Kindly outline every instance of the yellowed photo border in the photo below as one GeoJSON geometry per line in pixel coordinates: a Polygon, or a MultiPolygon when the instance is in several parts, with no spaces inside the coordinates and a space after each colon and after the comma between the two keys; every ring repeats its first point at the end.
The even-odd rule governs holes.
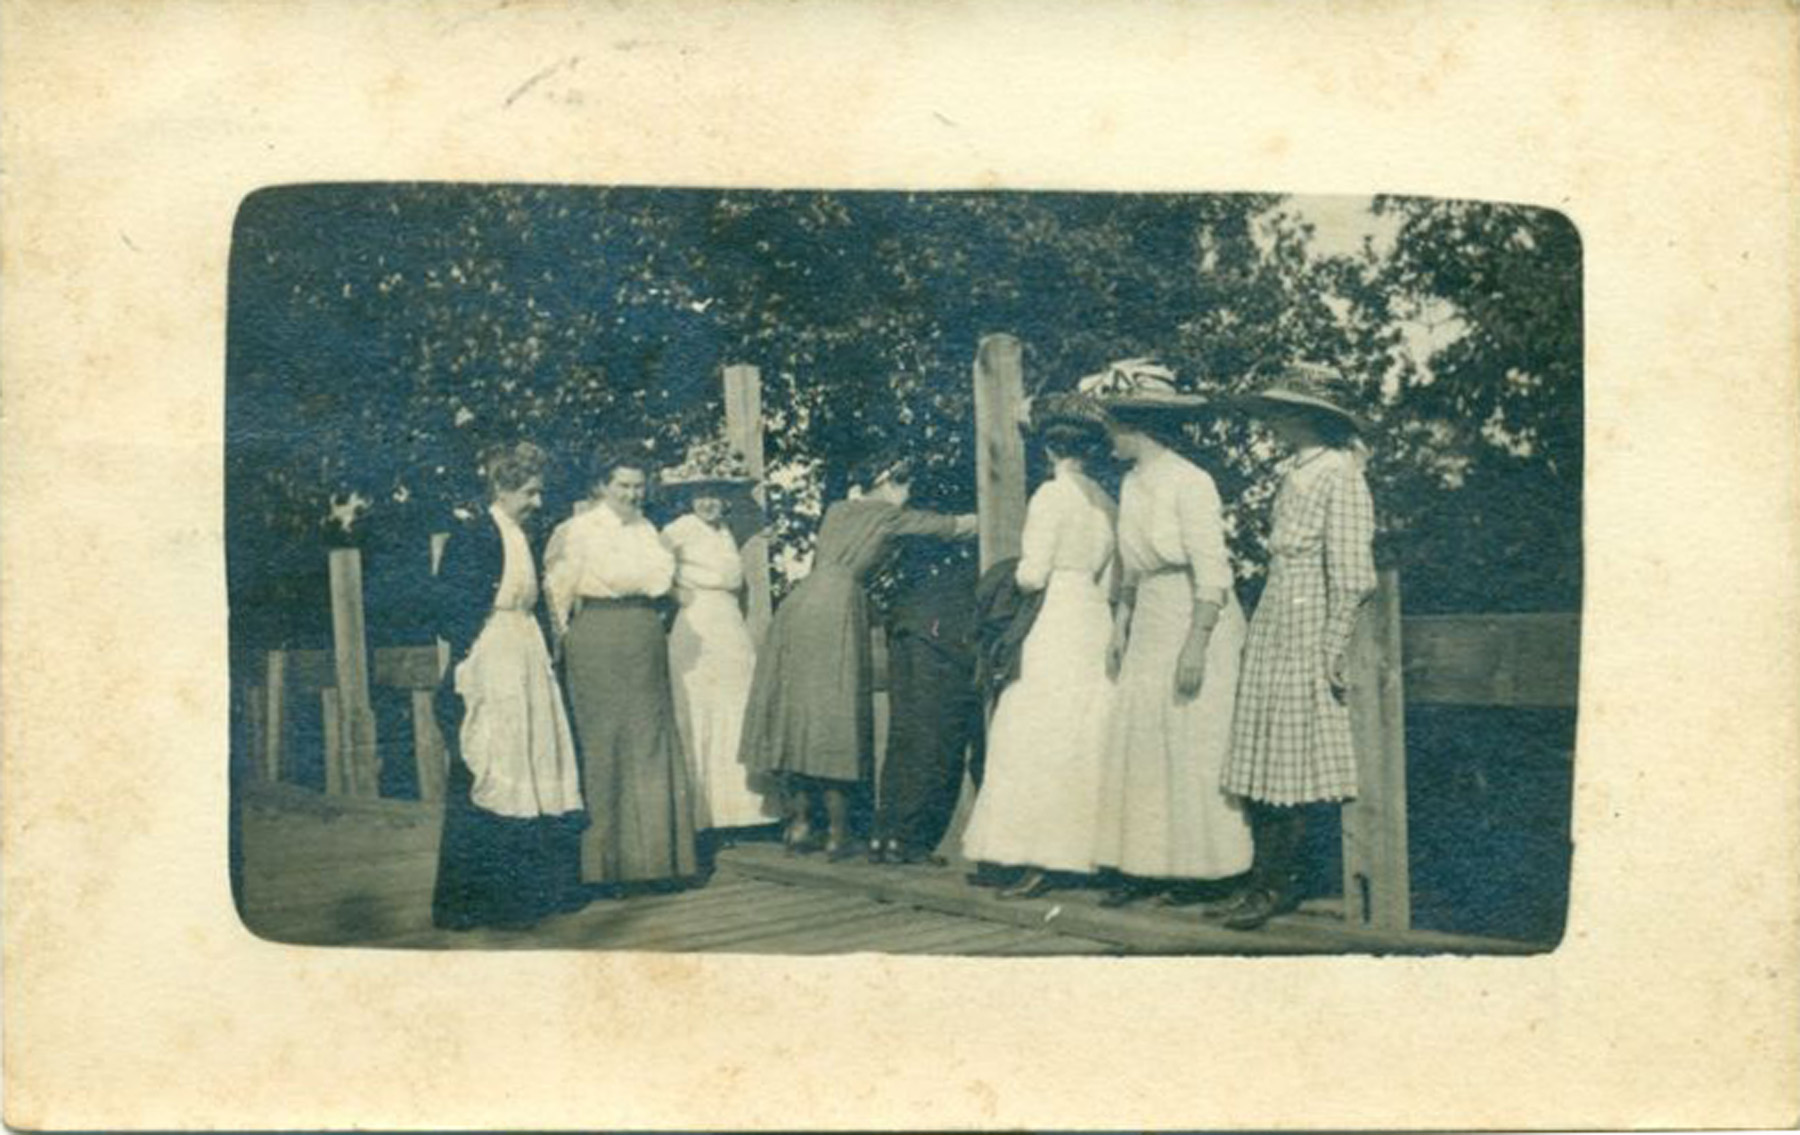
{"type": "Polygon", "coordinates": [[[6,0],[1,18],[3,632],[5,1119],[16,1127],[1144,1128],[1781,1126],[1800,1115],[1800,650],[1800,8],[1784,2],[1289,2],[752,0],[366,4],[348,0],[6,0]],[[227,654],[222,455],[227,251],[235,207],[254,188],[302,181],[398,179],[685,185],[1395,193],[1531,203],[1566,211],[1584,236],[1587,350],[1586,595],[1569,934],[1555,953],[1533,958],[1038,960],[793,959],[574,953],[435,954],[285,947],[252,939],[233,914],[226,875],[227,654]]]}

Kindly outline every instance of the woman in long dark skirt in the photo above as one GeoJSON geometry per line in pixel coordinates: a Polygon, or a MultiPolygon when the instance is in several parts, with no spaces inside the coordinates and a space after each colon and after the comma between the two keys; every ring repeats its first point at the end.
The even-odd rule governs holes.
{"type": "Polygon", "coordinates": [[[439,631],[452,645],[452,664],[435,696],[435,708],[450,756],[445,821],[433,901],[433,923],[449,929],[524,928],[545,915],[581,904],[575,881],[576,843],[583,815],[574,742],[537,617],[539,591],[530,546],[522,526],[541,504],[543,452],[523,443],[491,452],[485,463],[492,503],[486,513],[447,540],[433,588],[439,631]]]}
{"type": "Polygon", "coordinates": [[[649,470],[641,456],[602,456],[595,466],[592,486],[596,499],[558,528],[546,553],[546,580],[552,623],[562,658],[582,766],[582,781],[590,823],[581,843],[581,877],[588,884],[611,886],[676,886],[698,875],[692,790],[675,714],[664,626],[658,602],[671,591],[677,560],[642,511],[649,470]]]}
{"type": "Polygon", "coordinates": [[[849,835],[849,793],[872,777],[873,725],[870,648],[865,579],[896,536],[967,537],[977,530],[974,515],[951,516],[906,508],[911,482],[904,464],[889,463],[867,477],[862,495],[830,505],[821,528],[811,571],[778,609],[756,663],[740,746],[740,760],[749,770],[774,775],[787,788],[784,841],[791,850],[814,850],[816,839],[811,822],[815,804],[822,796],[829,824],[824,850],[835,859],[854,854],[849,835]]]}

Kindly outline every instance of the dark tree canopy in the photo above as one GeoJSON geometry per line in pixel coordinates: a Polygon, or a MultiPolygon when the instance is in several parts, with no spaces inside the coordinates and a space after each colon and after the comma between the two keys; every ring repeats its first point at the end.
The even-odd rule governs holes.
{"type": "MultiPolygon", "coordinates": [[[[292,186],[254,194],[240,210],[232,252],[228,356],[228,525],[234,607],[250,640],[267,641],[301,634],[283,612],[322,618],[322,541],[353,539],[415,572],[423,568],[427,535],[480,498],[476,456],[489,443],[530,436],[553,455],[547,514],[565,513],[595,447],[641,437],[670,462],[721,425],[719,368],[738,361],[761,367],[777,550],[803,559],[822,501],[840,494],[846,470],[870,448],[902,445],[920,457],[943,506],[973,507],[971,363],[981,334],[1006,331],[1023,340],[1028,387],[1062,388],[1118,357],[1155,354],[1201,391],[1239,389],[1301,357],[1341,366],[1384,422],[1369,468],[1384,526],[1383,557],[1402,568],[1409,610],[1569,608],[1579,601],[1581,426],[1580,262],[1577,235],[1558,214],[1518,207],[1381,198],[1375,210],[1398,224],[1392,246],[1334,258],[1315,254],[1306,224],[1273,195],[756,192],[419,184],[292,186]],[[368,509],[348,531],[328,521],[365,503],[368,509]],[[1447,329],[1421,348],[1420,324],[1447,329]]],[[[1224,414],[1195,430],[1195,454],[1215,475],[1230,510],[1239,569],[1253,591],[1272,480],[1268,440],[1224,414]]]]}

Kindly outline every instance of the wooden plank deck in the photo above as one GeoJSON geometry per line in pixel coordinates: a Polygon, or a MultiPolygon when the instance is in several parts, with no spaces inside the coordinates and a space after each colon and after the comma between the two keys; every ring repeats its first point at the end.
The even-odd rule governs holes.
{"type": "Polygon", "coordinates": [[[883,901],[845,888],[828,888],[760,879],[725,865],[705,887],[675,894],[596,902],[583,910],[550,919],[529,931],[424,931],[383,937],[360,943],[367,946],[424,949],[596,949],[668,952],[726,952],[760,954],[818,955],[866,952],[977,955],[1101,955],[1121,952],[1114,944],[1084,937],[947,914],[901,902],[883,901]]]}
{"type": "Polygon", "coordinates": [[[1114,910],[1099,906],[1099,892],[1081,889],[1060,890],[1038,900],[1001,901],[991,889],[971,886],[960,869],[948,866],[880,866],[853,860],[833,863],[816,856],[789,856],[770,844],[749,844],[727,850],[721,860],[736,874],[825,891],[837,891],[960,917],[1109,944],[1105,952],[1143,954],[1531,954],[1546,947],[1526,942],[1415,930],[1387,931],[1344,922],[1337,899],[1311,903],[1255,932],[1235,932],[1205,922],[1193,909],[1157,907],[1147,903],[1114,910]]]}
{"type": "Polygon", "coordinates": [[[984,956],[1183,954],[1531,954],[1548,948],[1540,944],[1411,930],[1388,931],[1344,921],[1339,900],[1320,900],[1253,933],[1238,933],[1207,923],[1193,910],[1140,904],[1122,909],[1102,909],[1097,891],[1071,888],[1037,900],[1008,902],[964,879],[966,867],[880,866],[857,860],[833,863],[819,856],[790,856],[774,843],[742,843],[721,853],[716,874],[702,887],[681,893],[599,901],[578,912],[547,920],[529,932],[442,932],[429,928],[429,906],[441,813],[435,806],[371,799],[319,798],[285,786],[265,786],[244,804],[244,913],[247,926],[266,939],[297,944],[469,949],[600,949],[806,955],[866,952],[984,956]],[[314,807],[295,806],[296,793],[314,807]]]}

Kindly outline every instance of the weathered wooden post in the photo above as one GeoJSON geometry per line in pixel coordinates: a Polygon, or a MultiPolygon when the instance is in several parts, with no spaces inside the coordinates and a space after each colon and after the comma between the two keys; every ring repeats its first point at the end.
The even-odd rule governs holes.
{"type": "Polygon", "coordinates": [[[1024,443],[1018,428],[1018,417],[1023,401],[1022,348],[1018,339],[1008,334],[992,334],[981,337],[974,364],[978,512],[980,568],[984,571],[996,562],[1019,555],[1026,504],[1024,443]]]}
{"type": "Polygon", "coordinates": [[[269,783],[278,783],[284,775],[284,751],[286,671],[287,655],[285,651],[273,650],[266,654],[266,670],[263,694],[266,699],[266,707],[262,715],[262,738],[263,750],[261,754],[263,777],[269,783]]]}
{"type": "MultiPolygon", "coordinates": [[[[759,506],[767,508],[760,392],[760,374],[756,366],[738,364],[723,367],[723,384],[727,437],[731,445],[744,459],[755,482],[752,492],[759,506]]],[[[747,626],[753,642],[760,647],[772,617],[772,597],[769,558],[769,542],[765,532],[760,531],[740,549],[747,590],[747,626]]]]}
{"type": "MultiPolygon", "coordinates": [[[[992,334],[981,337],[972,369],[976,418],[976,484],[980,568],[984,572],[995,563],[1019,555],[1027,500],[1024,442],[1017,424],[1023,401],[1022,346],[1017,338],[1009,334],[992,334]]],[[[961,838],[972,806],[973,784],[966,775],[959,800],[938,853],[960,864],[967,864],[960,854],[961,838]]]]}
{"type": "Polygon", "coordinates": [[[352,547],[329,551],[330,582],[336,686],[335,710],[335,748],[341,762],[338,781],[344,793],[355,796],[377,796],[379,791],[379,764],[374,717],[370,696],[370,681],[365,626],[360,552],[352,547]]]}
{"type": "Polygon", "coordinates": [[[1360,615],[1351,643],[1349,704],[1358,768],[1358,799],[1342,808],[1342,835],[1345,921],[1396,932],[1411,928],[1409,861],[1407,838],[1406,763],[1400,593],[1396,572],[1380,572],[1377,592],[1360,615]]]}

